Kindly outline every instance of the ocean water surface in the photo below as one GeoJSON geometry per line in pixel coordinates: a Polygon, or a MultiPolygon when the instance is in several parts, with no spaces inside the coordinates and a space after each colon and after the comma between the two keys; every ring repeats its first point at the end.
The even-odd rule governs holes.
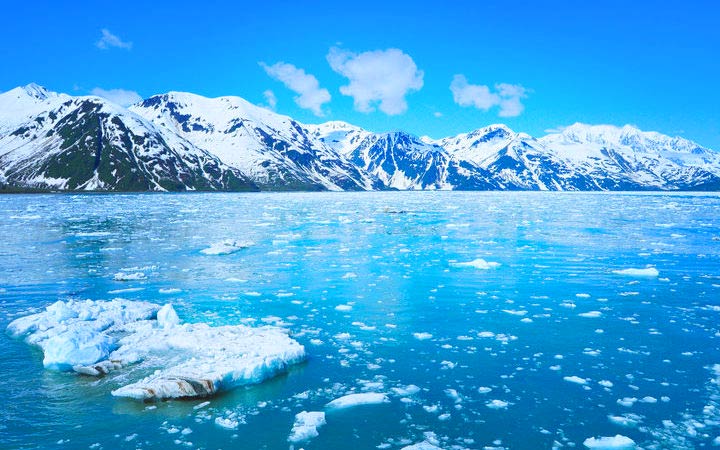
{"type": "Polygon", "coordinates": [[[126,369],[98,378],[43,369],[41,351],[1,332],[0,385],[0,448],[145,449],[163,448],[236,449],[399,449],[423,442],[418,448],[470,449],[495,448],[520,449],[583,448],[589,438],[627,436],[640,448],[710,448],[720,443],[720,197],[716,194],[635,194],[398,192],[391,193],[0,195],[0,329],[59,300],[107,300],[118,298],[173,304],[182,321],[218,324],[280,325],[307,349],[307,361],[268,381],[205,399],[145,403],[112,397],[109,392],[128,382],[126,369]],[[327,422],[315,437],[299,443],[287,442],[297,413],[325,410],[327,422]],[[388,402],[333,410],[325,405],[344,394],[364,392],[387,394],[388,402]],[[202,253],[227,239],[253,243],[228,255],[202,253]],[[217,418],[238,421],[234,430],[217,425],[217,418]],[[138,279],[117,280],[117,273],[143,273],[138,279]]]}

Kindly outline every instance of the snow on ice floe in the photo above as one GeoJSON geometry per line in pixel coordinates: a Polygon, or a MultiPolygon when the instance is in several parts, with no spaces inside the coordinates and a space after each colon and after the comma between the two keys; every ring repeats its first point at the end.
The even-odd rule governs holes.
{"type": "Polygon", "coordinates": [[[411,445],[403,447],[402,448],[401,450],[442,450],[441,448],[427,441],[424,441],[411,445]]]}
{"type": "Polygon", "coordinates": [[[619,270],[613,270],[614,275],[615,274],[628,276],[643,277],[656,277],[659,275],[659,271],[653,267],[641,268],[643,269],[635,268],[630,268],[619,270]]]}
{"type": "Polygon", "coordinates": [[[325,413],[323,412],[311,412],[303,411],[295,415],[295,420],[288,441],[294,443],[302,442],[318,436],[319,435],[318,428],[326,424],[325,413]]]}
{"type": "Polygon", "coordinates": [[[211,244],[210,247],[201,250],[201,253],[208,255],[225,255],[230,254],[249,247],[253,245],[253,242],[243,241],[239,241],[228,239],[222,241],[211,244]]]}
{"type": "Polygon", "coordinates": [[[479,258],[472,261],[466,262],[452,262],[449,264],[453,267],[461,268],[470,267],[483,270],[486,270],[499,267],[500,263],[485,260],[481,258],[479,258]]]}
{"type": "Polygon", "coordinates": [[[635,449],[636,447],[635,442],[628,437],[619,434],[612,437],[589,438],[584,441],[583,444],[586,448],[600,450],[612,450],[616,449],[625,450],[635,449]]]}
{"type": "Polygon", "coordinates": [[[327,408],[332,409],[342,409],[362,405],[380,404],[389,402],[387,395],[383,393],[357,393],[353,394],[349,394],[333,400],[326,405],[327,408]]]}
{"type": "Polygon", "coordinates": [[[39,346],[44,352],[43,365],[49,369],[68,371],[97,376],[140,362],[157,369],[149,377],[121,387],[111,393],[115,396],[135,398],[143,400],[188,397],[202,397],[243,385],[259,383],[285,370],[289,365],[301,362],[305,357],[304,347],[289,337],[286,330],[268,326],[255,328],[242,325],[232,325],[213,327],[203,323],[182,324],[171,305],[160,306],[152,303],[116,299],[111,301],[59,301],[47,307],[45,311],[17,319],[8,325],[8,332],[15,337],[23,337],[27,343],[39,346]]]}
{"type": "Polygon", "coordinates": [[[117,272],[113,278],[116,281],[138,281],[145,280],[148,278],[144,272],[117,272]]]}

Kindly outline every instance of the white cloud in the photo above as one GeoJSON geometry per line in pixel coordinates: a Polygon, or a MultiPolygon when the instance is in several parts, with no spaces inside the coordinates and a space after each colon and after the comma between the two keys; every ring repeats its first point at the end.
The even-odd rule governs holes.
{"type": "Polygon", "coordinates": [[[108,49],[112,47],[125,49],[130,50],[132,47],[132,42],[126,42],[116,35],[112,34],[108,29],[101,29],[102,35],[100,40],[96,42],[96,46],[101,49],[108,49]]]}
{"type": "Polygon", "coordinates": [[[265,98],[266,103],[269,108],[273,110],[276,108],[277,103],[277,99],[273,91],[271,90],[266,90],[262,93],[265,98]]]}
{"type": "Polygon", "coordinates": [[[465,76],[460,74],[454,76],[450,86],[455,103],[463,107],[472,106],[483,111],[487,111],[491,108],[498,106],[499,110],[498,115],[501,117],[515,117],[520,115],[524,109],[521,99],[526,98],[528,90],[520,85],[514,85],[506,83],[496,83],[494,91],[485,85],[477,85],[469,84],[465,76]]]}
{"type": "Polygon", "coordinates": [[[405,97],[410,92],[420,90],[423,86],[423,72],[419,70],[411,57],[398,49],[377,50],[356,54],[333,46],[327,56],[328,63],[334,71],[349,79],[349,84],[341,87],[340,92],[344,95],[353,97],[355,110],[366,113],[374,111],[374,104],[379,102],[378,108],[387,115],[396,115],[405,112],[408,107],[405,97]]]}
{"type": "Polygon", "coordinates": [[[316,116],[323,116],[322,105],[330,101],[331,97],[327,89],[319,87],[319,83],[316,77],[293,65],[283,62],[279,62],[269,66],[262,62],[260,64],[269,76],[282,82],[285,86],[299,95],[294,98],[296,104],[302,108],[311,110],[316,116]]]}
{"type": "Polygon", "coordinates": [[[91,91],[91,94],[104,98],[122,106],[129,106],[142,100],[142,97],[137,92],[123,89],[111,89],[107,90],[97,87],[91,91]]]}

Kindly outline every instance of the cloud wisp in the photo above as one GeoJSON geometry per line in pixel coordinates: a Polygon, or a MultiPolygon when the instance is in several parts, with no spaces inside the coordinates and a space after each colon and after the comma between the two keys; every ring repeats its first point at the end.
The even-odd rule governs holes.
{"type": "Polygon", "coordinates": [[[119,48],[128,50],[132,49],[132,42],[128,42],[124,41],[118,36],[112,33],[107,29],[101,29],[102,37],[96,43],[96,47],[104,50],[112,48],[119,48]]]}
{"type": "Polygon", "coordinates": [[[455,103],[461,106],[467,107],[471,106],[481,110],[486,111],[496,106],[499,107],[498,117],[517,117],[525,110],[521,100],[527,97],[528,90],[522,86],[505,83],[499,83],[494,86],[494,91],[485,85],[475,85],[468,82],[465,76],[461,74],[458,74],[453,77],[450,87],[455,103]]]}
{"type": "MultiPolygon", "coordinates": [[[[322,105],[331,101],[331,96],[327,89],[321,88],[316,77],[291,64],[283,62],[278,62],[272,65],[268,65],[262,62],[260,64],[268,75],[277,80],[282,82],[287,88],[298,94],[294,99],[297,105],[304,109],[310,110],[317,116],[324,116],[322,105]]],[[[274,95],[270,98],[266,95],[266,99],[271,106],[276,101],[274,95]]]]}
{"type": "Polygon", "coordinates": [[[276,96],[273,91],[268,89],[263,92],[263,95],[265,99],[266,103],[266,104],[270,109],[275,110],[277,104],[277,100],[276,96]]]}
{"type": "Polygon", "coordinates": [[[104,98],[112,102],[124,107],[140,102],[142,98],[137,92],[129,90],[119,89],[111,89],[107,90],[97,87],[92,89],[91,94],[104,98]]]}
{"type": "Polygon", "coordinates": [[[343,95],[352,97],[354,101],[354,108],[358,111],[365,113],[374,112],[376,104],[379,110],[388,115],[397,115],[405,112],[408,108],[406,97],[409,93],[420,90],[423,86],[423,71],[419,70],[411,57],[398,49],[392,48],[385,50],[369,51],[357,54],[333,46],[327,56],[327,60],[333,70],[349,80],[349,84],[341,87],[340,91],[343,95]]]}

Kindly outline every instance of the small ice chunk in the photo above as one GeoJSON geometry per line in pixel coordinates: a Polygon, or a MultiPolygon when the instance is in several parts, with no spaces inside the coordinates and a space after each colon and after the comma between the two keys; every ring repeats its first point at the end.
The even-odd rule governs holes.
{"type": "Polygon", "coordinates": [[[602,313],[599,311],[591,311],[587,312],[578,314],[578,316],[586,318],[598,318],[602,316],[602,313]]]}
{"type": "Polygon", "coordinates": [[[503,400],[494,399],[487,403],[486,404],[487,407],[491,409],[507,409],[508,405],[509,405],[508,402],[502,401],[503,400]]]}
{"type": "Polygon", "coordinates": [[[158,311],[157,315],[157,319],[158,325],[162,328],[170,328],[179,324],[180,320],[177,314],[171,304],[166,304],[158,311]]]}
{"type": "Polygon", "coordinates": [[[467,262],[451,262],[450,265],[454,267],[462,268],[466,267],[470,267],[478,269],[485,270],[496,268],[500,266],[500,263],[487,261],[481,258],[480,258],[467,262]]]}
{"type": "Polygon", "coordinates": [[[418,340],[427,340],[432,338],[433,336],[432,334],[425,332],[417,332],[412,335],[418,340]]]}
{"type": "Polygon", "coordinates": [[[245,241],[239,241],[228,239],[222,241],[211,244],[210,247],[201,250],[201,253],[208,255],[225,255],[230,254],[249,247],[253,245],[253,243],[245,241]]]}
{"type": "Polygon", "coordinates": [[[422,442],[411,445],[403,447],[402,448],[401,450],[442,450],[441,448],[427,441],[422,442]]]}
{"type": "Polygon", "coordinates": [[[333,400],[326,405],[327,408],[332,409],[340,409],[363,405],[380,404],[389,402],[387,395],[383,393],[357,393],[353,394],[350,394],[333,400]]]}
{"type": "Polygon", "coordinates": [[[326,424],[325,413],[323,412],[311,412],[303,411],[295,415],[295,420],[288,441],[294,443],[298,443],[319,436],[318,428],[326,424]]]}
{"type": "Polygon", "coordinates": [[[628,437],[617,434],[613,437],[604,437],[596,438],[594,437],[586,439],[583,443],[584,446],[590,449],[605,450],[613,450],[617,449],[624,450],[636,449],[635,442],[628,437]]]}
{"type": "Polygon", "coordinates": [[[639,277],[656,277],[659,275],[659,271],[653,267],[649,267],[641,269],[635,268],[631,268],[619,270],[613,270],[613,273],[620,275],[639,277]]]}
{"type": "Polygon", "coordinates": [[[221,427],[226,429],[233,430],[237,429],[239,425],[239,422],[230,418],[216,417],[214,421],[215,424],[221,427]]]}
{"type": "Polygon", "coordinates": [[[582,385],[586,385],[588,383],[587,379],[576,376],[567,376],[563,377],[563,379],[568,382],[574,383],[582,385]]]}
{"type": "Polygon", "coordinates": [[[342,304],[335,306],[335,310],[344,312],[352,310],[352,305],[342,304]]]}
{"type": "Polygon", "coordinates": [[[117,272],[114,276],[114,281],[137,281],[144,280],[147,278],[144,272],[134,272],[130,273],[122,272],[117,272]]]}

